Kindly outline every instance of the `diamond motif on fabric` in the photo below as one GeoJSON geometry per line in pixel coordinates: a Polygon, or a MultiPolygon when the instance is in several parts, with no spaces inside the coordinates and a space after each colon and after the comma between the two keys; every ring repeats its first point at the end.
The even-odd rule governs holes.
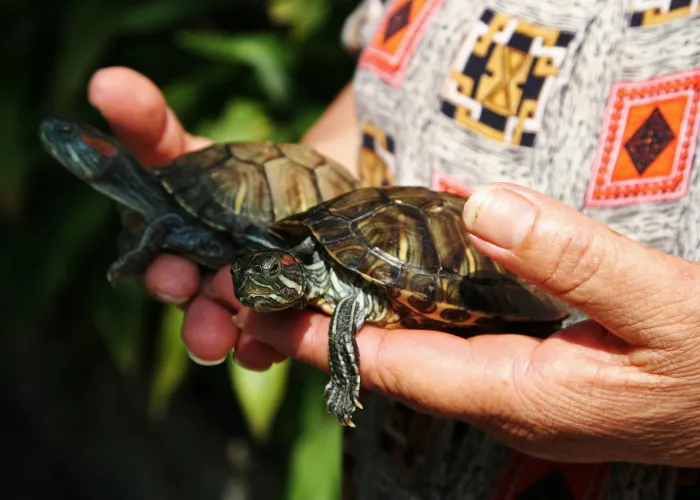
{"type": "Polygon", "coordinates": [[[690,177],[700,130],[700,68],[641,81],[618,82],[613,85],[603,117],[596,155],[587,189],[584,207],[605,207],[674,200],[682,198],[688,193],[690,177]]]}
{"type": "Polygon", "coordinates": [[[388,17],[386,29],[384,35],[384,42],[388,41],[393,36],[408,25],[410,20],[410,15],[412,7],[413,1],[408,1],[400,8],[388,17]]]}
{"type": "Polygon", "coordinates": [[[399,87],[403,81],[404,76],[411,59],[426,30],[433,13],[443,4],[444,0],[396,0],[388,4],[383,17],[369,42],[362,51],[357,66],[358,70],[368,70],[380,77],[384,83],[393,87],[399,87]]]}
{"type": "Polygon", "coordinates": [[[648,118],[625,144],[624,146],[631,158],[633,165],[641,176],[675,137],[675,135],[661,113],[657,106],[648,118]]]}

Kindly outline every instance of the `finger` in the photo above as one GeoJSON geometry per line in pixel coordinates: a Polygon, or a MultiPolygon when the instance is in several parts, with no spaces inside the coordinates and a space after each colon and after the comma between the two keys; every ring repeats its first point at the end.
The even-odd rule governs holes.
{"type": "Polygon", "coordinates": [[[88,98],[91,104],[98,109],[109,123],[115,134],[135,156],[140,161],[147,165],[167,162],[184,153],[204,147],[212,143],[204,138],[193,136],[186,132],[173,112],[168,106],[163,95],[156,85],[142,74],[128,68],[120,67],[112,67],[97,71],[90,80],[88,90],[88,98]]]}
{"type": "Polygon", "coordinates": [[[196,265],[186,259],[169,254],[162,254],[154,259],[148,268],[144,276],[143,284],[148,293],[162,302],[177,305],[182,304],[196,294],[199,286],[199,273],[196,265]]]}
{"type": "Polygon", "coordinates": [[[465,205],[464,220],[472,242],[480,250],[515,273],[585,313],[630,343],[637,345],[666,345],[674,337],[691,334],[697,326],[699,272],[695,264],[640,244],[611,230],[602,224],[557,201],[523,187],[497,183],[476,191],[465,205]]]}
{"type": "MultiPolygon", "coordinates": [[[[366,324],[356,338],[360,355],[360,369],[363,387],[377,390],[406,402],[414,408],[452,418],[464,418],[474,421],[483,421],[514,410],[520,399],[513,381],[523,381],[529,358],[541,341],[530,337],[515,335],[484,335],[467,339],[439,332],[415,330],[384,330],[366,324]]],[[[269,345],[278,352],[328,372],[328,335],[329,317],[307,311],[262,314],[244,308],[238,315],[237,320],[244,333],[269,345]]]]}
{"type": "Polygon", "coordinates": [[[227,265],[216,273],[212,278],[210,288],[208,292],[212,298],[230,307],[234,312],[242,309],[243,307],[241,303],[237,300],[233,291],[232,279],[230,272],[230,265],[227,265]]]}
{"type": "Polygon", "coordinates": [[[239,330],[231,321],[231,314],[226,308],[203,296],[197,296],[192,302],[185,315],[182,328],[182,338],[192,359],[199,364],[208,365],[218,364],[224,361],[229,353],[233,348],[239,336],[239,330]]]}
{"type": "Polygon", "coordinates": [[[235,353],[235,360],[242,366],[250,370],[259,371],[264,371],[270,368],[274,364],[284,361],[286,357],[268,345],[255,339],[249,335],[242,333],[236,346],[235,353]]]}

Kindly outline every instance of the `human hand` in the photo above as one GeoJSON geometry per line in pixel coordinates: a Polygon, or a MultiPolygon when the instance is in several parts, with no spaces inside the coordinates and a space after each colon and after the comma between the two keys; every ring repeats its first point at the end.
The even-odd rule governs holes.
{"type": "MultiPolygon", "coordinates": [[[[498,183],[474,193],[465,207],[465,225],[475,246],[502,265],[593,318],[573,325],[544,340],[518,335],[493,334],[464,339],[441,332],[410,330],[383,330],[367,324],[358,335],[363,385],[396,398],[421,411],[472,422],[517,450],[542,458],[572,462],[624,461],[685,466],[700,466],[700,352],[697,332],[700,325],[700,265],[641,245],[562,204],[523,187],[498,183]]],[[[235,320],[245,336],[262,341],[281,353],[327,371],[328,317],[308,311],[260,314],[241,308],[235,320]]],[[[233,301],[229,282],[219,281],[213,287],[221,296],[233,301]]]]}
{"type": "MultiPolygon", "coordinates": [[[[222,301],[212,291],[212,282],[226,281],[230,285],[229,265],[213,276],[201,277],[195,264],[183,258],[164,253],[155,259],[143,277],[143,286],[153,297],[163,302],[177,305],[186,310],[181,336],[193,360],[201,364],[217,364],[224,360],[233,347],[239,360],[251,369],[263,369],[285,358],[268,346],[240,333],[231,321],[232,309],[236,303],[222,301]]],[[[97,71],[89,82],[88,95],[90,103],[100,111],[116,135],[138,160],[147,166],[167,162],[184,153],[200,149],[209,145],[211,141],[187,133],[157,87],[143,75],[127,68],[114,67],[97,71]]]]}

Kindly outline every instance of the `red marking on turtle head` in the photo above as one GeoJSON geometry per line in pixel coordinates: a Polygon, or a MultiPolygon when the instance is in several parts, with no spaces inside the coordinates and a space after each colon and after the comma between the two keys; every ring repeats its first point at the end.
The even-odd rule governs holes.
{"type": "Polygon", "coordinates": [[[112,158],[119,156],[119,150],[113,145],[107,141],[103,139],[89,136],[81,133],[80,139],[85,143],[105,156],[112,158]]]}
{"type": "Polygon", "coordinates": [[[286,266],[289,265],[293,264],[297,261],[296,260],[291,254],[285,254],[282,258],[281,260],[282,264],[286,266]]]}

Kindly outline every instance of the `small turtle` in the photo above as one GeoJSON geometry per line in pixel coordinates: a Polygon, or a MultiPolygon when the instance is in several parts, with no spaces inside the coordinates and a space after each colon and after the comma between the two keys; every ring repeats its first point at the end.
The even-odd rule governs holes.
{"type": "Polygon", "coordinates": [[[329,363],[331,375],[325,393],[327,408],[342,424],[353,426],[352,415],[359,402],[360,382],[359,367],[360,357],[354,335],[368,322],[385,328],[422,328],[451,331],[464,335],[501,331],[500,326],[507,323],[559,322],[569,314],[566,305],[542,292],[482,254],[470,244],[462,225],[462,211],[467,198],[424,187],[368,187],[349,192],[314,207],[271,224],[270,228],[286,245],[281,247],[271,240],[266,250],[251,251],[237,258],[231,268],[235,294],[242,304],[259,312],[279,311],[290,307],[301,308],[311,305],[332,316],[329,329],[329,363]]]}
{"type": "Polygon", "coordinates": [[[255,248],[269,223],[307,209],[323,201],[360,186],[345,168],[305,146],[292,144],[276,144],[269,142],[246,142],[219,144],[180,156],[167,165],[145,168],[114,138],[89,125],[77,123],[69,119],[50,117],[42,121],[39,132],[43,146],[49,154],[79,178],[119,203],[123,228],[118,238],[120,257],[109,269],[108,278],[113,284],[119,278],[141,274],[156,255],[164,251],[180,254],[210,269],[217,269],[231,262],[235,253],[247,248],[255,248]]]}

